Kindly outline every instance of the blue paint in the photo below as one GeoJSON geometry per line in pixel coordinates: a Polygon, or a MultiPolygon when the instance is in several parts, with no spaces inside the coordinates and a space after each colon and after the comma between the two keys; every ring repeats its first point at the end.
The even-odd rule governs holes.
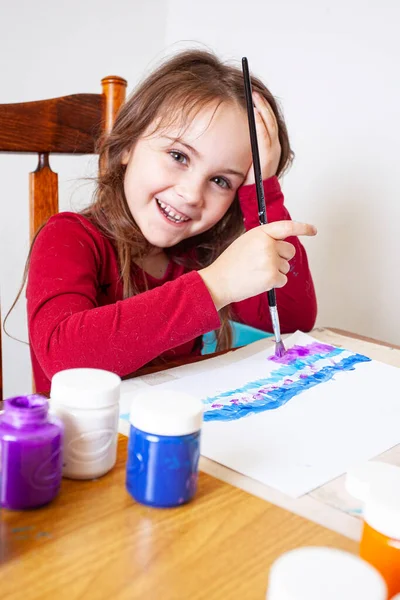
{"type": "MultiPolygon", "coordinates": [[[[331,366],[326,366],[318,371],[287,384],[283,384],[279,387],[270,385],[278,380],[277,373],[282,377],[282,370],[287,375],[287,368],[294,366],[297,371],[300,367],[297,360],[291,365],[273,372],[268,378],[249,383],[242,388],[225,392],[213,398],[204,400],[205,404],[216,403],[223,397],[231,397],[238,393],[242,393],[258,387],[257,392],[253,394],[250,403],[236,400],[220,408],[209,410],[204,413],[204,421],[228,421],[235,420],[268,410],[272,410],[281,407],[298,394],[319,384],[331,380],[337,372],[353,370],[356,364],[372,360],[360,354],[354,354],[331,366]]],[[[316,360],[316,356],[308,357],[299,362],[310,364],[316,360]]],[[[344,350],[338,350],[335,354],[338,354],[344,350]]],[[[318,358],[326,358],[327,356],[318,358]]]]}
{"type": "MultiPolygon", "coordinates": [[[[298,374],[299,371],[307,367],[313,368],[315,362],[324,359],[330,359],[346,351],[342,349],[333,347],[330,352],[311,355],[295,360],[291,364],[282,366],[278,369],[274,370],[268,377],[252,381],[246,384],[242,387],[219,394],[217,397],[207,397],[202,401],[206,404],[211,404],[215,402],[219,399],[230,397],[237,393],[245,393],[253,390],[257,390],[264,386],[279,382],[283,379],[298,374]]],[[[307,373],[303,374],[308,377],[307,373]]]]}
{"type": "Polygon", "coordinates": [[[165,436],[146,433],[131,425],[128,448],[128,454],[126,474],[126,488],[137,502],[156,507],[169,507],[178,506],[191,500],[197,490],[198,470],[198,465],[200,454],[200,431],[188,435],[176,436],[165,436]]]}

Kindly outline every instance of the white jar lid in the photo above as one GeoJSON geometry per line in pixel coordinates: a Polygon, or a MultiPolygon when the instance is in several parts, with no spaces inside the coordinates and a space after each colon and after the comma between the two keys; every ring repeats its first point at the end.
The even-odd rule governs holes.
{"type": "Polygon", "coordinates": [[[60,371],[52,377],[50,397],[52,402],[70,407],[89,409],[103,408],[117,404],[119,401],[121,380],[119,376],[111,372],[105,370],[88,368],[78,368],[60,371]]]}
{"type": "Polygon", "coordinates": [[[140,392],[135,396],[131,405],[130,416],[130,423],[136,428],[147,433],[166,436],[180,436],[187,435],[201,430],[204,408],[203,403],[198,399],[184,392],[168,390],[159,390],[154,389],[140,392]]]}
{"type": "Polygon", "coordinates": [[[371,487],[370,492],[365,504],[364,515],[364,520],[375,530],[388,537],[396,540],[400,540],[400,475],[376,482],[371,487]]]}
{"type": "Polygon", "coordinates": [[[286,553],[276,560],[270,571],[268,591],[266,596],[267,600],[352,600],[356,599],[371,600],[387,600],[387,588],[384,580],[377,570],[355,555],[337,549],[320,547],[304,547],[286,553]]]}
{"type": "Polygon", "coordinates": [[[400,478],[400,468],[394,465],[377,461],[369,461],[355,466],[349,469],[346,475],[346,489],[349,494],[364,503],[367,499],[371,489],[371,486],[375,487],[385,480],[395,478],[400,478]]]}

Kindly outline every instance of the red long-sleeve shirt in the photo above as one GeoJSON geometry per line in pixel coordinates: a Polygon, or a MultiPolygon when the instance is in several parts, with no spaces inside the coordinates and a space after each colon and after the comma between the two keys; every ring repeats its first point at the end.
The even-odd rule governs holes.
{"type": "MultiPolygon", "coordinates": [[[[122,301],[122,287],[115,248],[111,242],[82,215],[65,212],[51,218],[38,236],[32,250],[27,289],[28,325],[33,369],[37,391],[49,391],[51,377],[60,370],[77,367],[103,368],[124,376],[129,374],[160,356],[167,360],[201,353],[201,335],[220,327],[220,320],[208,290],[199,274],[171,261],[163,277],[159,279],[147,275],[149,290],[122,301]]],[[[305,250],[297,238],[288,238],[297,247],[286,286],[276,291],[282,332],[311,329],[316,319],[316,297],[305,250]]],[[[235,319],[266,331],[272,331],[266,293],[232,305],[235,319]]],[[[273,177],[264,182],[268,221],[290,219],[277,178],[273,177]]],[[[255,185],[239,189],[239,198],[247,231],[259,224],[255,185]]],[[[135,272],[138,278],[144,275],[137,266],[135,272]]]]}

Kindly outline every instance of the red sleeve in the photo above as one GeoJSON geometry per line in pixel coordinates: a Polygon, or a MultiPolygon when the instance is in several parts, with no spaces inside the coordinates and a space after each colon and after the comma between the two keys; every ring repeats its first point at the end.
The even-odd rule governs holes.
{"type": "Polygon", "coordinates": [[[203,281],[197,272],[191,272],[161,286],[127,299],[103,306],[97,304],[100,271],[111,257],[104,251],[105,244],[100,235],[96,237],[74,217],[68,218],[50,220],[40,233],[33,247],[30,265],[27,291],[29,335],[33,350],[41,367],[49,379],[59,370],[77,367],[103,368],[123,376],[133,372],[165,351],[185,343],[220,326],[219,317],[211,297],[203,281]]]}
{"type": "MultiPolygon", "coordinates": [[[[297,237],[291,237],[286,239],[296,247],[296,255],[290,262],[291,267],[288,276],[288,283],[282,288],[276,289],[277,305],[282,333],[289,333],[298,330],[307,331],[311,330],[315,323],[317,312],[316,296],[305,249],[297,237]]],[[[265,293],[232,305],[234,319],[262,330],[272,332],[272,326],[268,307],[267,294],[265,293]]],[[[263,182],[268,222],[290,219],[290,215],[284,205],[284,198],[277,178],[273,177],[263,182]]],[[[239,189],[239,199],[247,231],[259,225],[256,191],[255,185],[250,185],[239,189]]]]}

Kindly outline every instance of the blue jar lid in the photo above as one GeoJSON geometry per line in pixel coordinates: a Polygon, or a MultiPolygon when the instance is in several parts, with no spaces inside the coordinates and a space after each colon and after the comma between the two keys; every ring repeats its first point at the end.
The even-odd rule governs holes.
{"type": "Polygon", "coordinates": [[[130,412],[130,423],[139,430],[152,434],[167,436],[179,436],[188,435],[200,430],[202,424],[204,407],[202,402],[198,399],[184,392],[168,390],[160,390],[153,389],[139,392],[133,399],[130,412]]]}

